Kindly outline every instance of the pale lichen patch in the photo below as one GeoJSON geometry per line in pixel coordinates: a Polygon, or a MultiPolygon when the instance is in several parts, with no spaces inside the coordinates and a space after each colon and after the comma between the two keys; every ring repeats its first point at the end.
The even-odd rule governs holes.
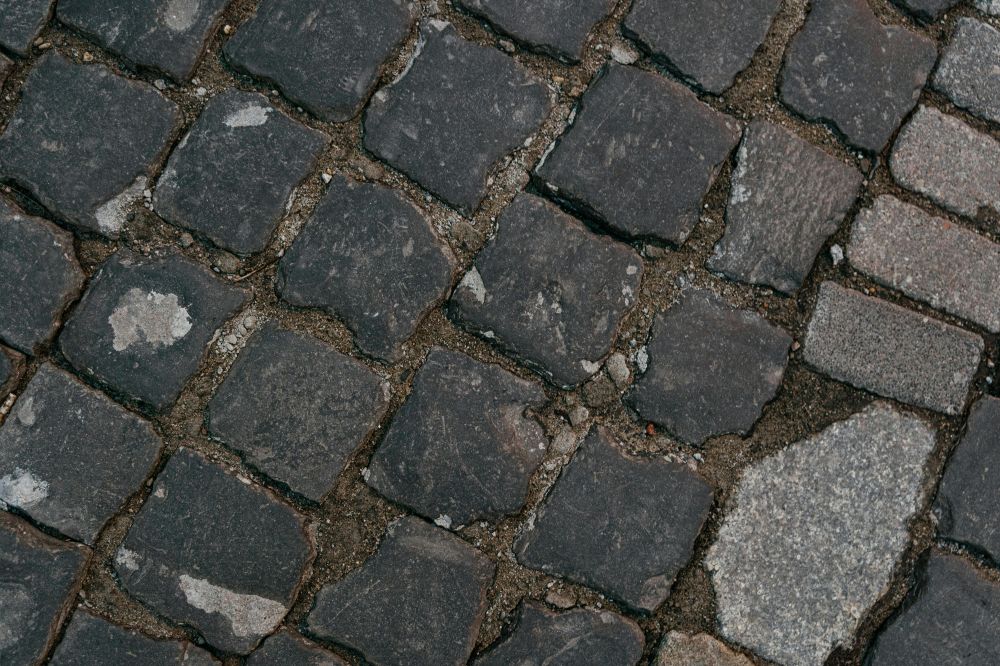
{"type": "Polygon", "coordinates": [[[146,292],[138,288],[132,288],[124,295],[108,319],[114,333],[113,346],[115,351],[121,352],[136,344],[145,343],[153,347],[169,347],[185,336],[193,327],[187,308],[182,306],[176,294],[163,294],[153,291],[146,292]]]}
{"type": "Polygon", "coordinates": [[[17,467],[12,474],[8,474],[0,478],[0,502],[21,508],[28,508],[47,498],[49,493],[49,483],[33,475],[30,471],[17,467]]]}
{"type": "Polygon", "coordinates": [[[188,604],[207,613],[216,613],[222,615],[230,624],[233,634],[239,637],[262,636],[272,632],[288,611],[282,603],[252,594],[241,594],[201,579],[182,574],[177,581],[188,604]]]}

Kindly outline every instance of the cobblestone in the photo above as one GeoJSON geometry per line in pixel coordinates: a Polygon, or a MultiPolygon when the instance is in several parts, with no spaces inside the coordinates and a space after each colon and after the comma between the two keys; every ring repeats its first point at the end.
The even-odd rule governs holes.
{"type": "Polygon", "coordinates": [[[56,650],[50,663],[54,666],[86,666],[96,664],[113,664],[117,666],[144,666],[153,663],[169,666],[213,666],[219,664],[210,654],[188,642],[154,640],[110,623],[99,617],[81,609],[75,612],[62,641],[56,650]]]}
{"type": "Polygon", "coordinates": [[[991,121],[1000,122],[1000,82],[995,71],[996,63],[1000,62],[1000,31],[985,23],[972,19],[964,18],[959,20],[955,32],[942,57],[933,78],[934,87],[944,92],[956,105],[991,121]]]}
{"type": "Polygon", "coordinates": [[[926,20],[934,20],[941,16],[944,12],[958,4],[960,0],[894,0],[898,4],[907,9],[920,18],[926,20]]]}
{"type": "Polygon", "coordinates": [[[702,199],[740,137],[738,123],[703,104],[688,90],[666,78],[630,67],[612,65],[591,86],[582,99],[575,120],[537,170],[537,175],[553,195],[584,210],[616,231],[630,236],[653,237],[681,245],[699,220],[702,199]]]}
{"type": "Polygon", "coordinates": [[[247,660],[247,666],[348,666],[348,663],[332,653],[288,630],[282,630],[267,639],[260,648],[253,652],[247,660]]]}
{"type": "Polygon", "coordinates": [[[23,56],[28,55],[31,44],[49,18],[55,0],[0,0],[0,46],[16,54],[23,56]]]}
{"type": "Polygon", "coordinates": [[[656,666],[672,666],[682,664],[686,666],[752,666],[752,662],[744,656],[734,652],[708,634],[687,635],[673,630],[666,637],[657,657],[656,666]]]}

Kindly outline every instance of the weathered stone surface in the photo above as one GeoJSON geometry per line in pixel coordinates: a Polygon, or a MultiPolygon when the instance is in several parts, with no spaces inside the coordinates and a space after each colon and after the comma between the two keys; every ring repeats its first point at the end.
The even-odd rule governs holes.
{"type": "Polygon", "coordinates": [[[491,648],[482,656],[474,661],[475,666],[508,666],[514,664],[522,666],[635,666],[641,658],[645,641],[641,629],[634,622],[614,613],[587,609],[577,609],[560,613],[548,611],[545,606],[528,600],[520,608],[516,628],[511,635],[491,648]]]}
{"type": "Polygon", "coordinates": [[[26,215],[0,198],[0,286],[0,340],[29,354],[38,346],[48,341],[60,324],[63,311],[78,295],[83,286],[84,276],[75,256],[72,235],[44,220],[26,215]]]}
{"type": "Polygon", "coordinates": [[[918,17],[924,20],[933,20],[937,18],[947,10],[958,4],[961,0],[892,0],[907,9],[918,17]]]}
{"type": "Polygon", "coordinates": [[[1000,213],[1000,180],[997,176],[997,166],[1000,162],[1000,144],[987,135],[977,131],[956,118],[943,114],[934,108],[921,107],[900,133],[890,159],[891,173],[901,185],[928,197],[944,207],[966,216],[975,217],[983,210],[994,217],[1000,213]]]}
{"type": "Polygon", "coordinates": [[[957,556],[932,551],[909,598],[874,643],[866,662],[872,666],[906,666],[914,664],[933,664],[937,666],[990,666],[1000,662],[1000,585],[979,575],[971,565],[957,556]]]}
{"type": "Polygon", "coordinates": [[[779,126],[759,119],[747,128],[738,153],[726,215],[726,231],[707,264],[709,269],[744,282],[767,285],[785,293],[794,293],[802,285],[826,239],[837,229],[857,197],[862,180],[859,172],[779,126]]]}
{"type": "Polygon", "coordinates": [[[304,530],[303,519],[287,505],[279,502],[264,490],[227,473],[183,447],[174,454],[155,482],[152,490],[115,557],[115,571],[129,593],[160,614],[176,622],[194,626],[214,647],[228,652],[247,653],[282,621],[292,602],[304,569],[312,556],[312,546],[304,530]]]}
{"type": "Polygon", "coordinates": [[[852,265],[871,276],[877,281],[936,308],[978,323],[994,333],[1000,332],[1000,245],[977,233],[954,225],[944,219],[932,216],[891,196],[878,197],[872,207],[861,212],[855,220],[847,253],[852,265]]]}
{"type": "Polygon", "coordinates": [[[57,7],[58,19],[97,41],[101,46],[140,66],[152,68],[166,73],[176,80],[183,82],[191,77],[209,38],[229,0],[81,0],[60,0],[57,7]]]}
{"type": "Polygon", "coordinates": [[[326,136],[291,119],[272,106],[263,95],[233,90],[218,95],[210,101],[187,135],[173,152],[158,183],[154,203],[156,211],[168,221],[204,235],[222,248],[244,255],[263,250],[282,216],[294,188],[308,175],[328,140],[326,136]]]}
{"type": "Polygon", "coordinates": [[[873,152],[880,152],[905,116],[914,107],[937,57],[936,45],[928,38],[901,26],[882,26],[866,0],[813,0],[804,28],[794,38],[786,54],[780,91],[782,101],[807,118],[831,123],[855,146],[873,152]]]}
{"type": "Polygon", "coordinates": [[[450,249],[437,238],[431,226],[418,209],[397,192],[379,185],[358,183],[344,178],[336,178],[313,216],[279,265],[277,288],[282,298],[296,306],[317,307],[342,320],[354,333],[357,346],[367,354],[390,362],[399,359],[403,343],[412,336],[418,324],[445,296],[451,285],[455,261],[450,249]]]}
{"type": "Polygon", "coordinates": [[[872,298],[830,282],[821,284],[818,300],[807,330],[803,355],[805,361],[820,371],[838,380],[897,400],[951,414],[959,414],[963,408],[971,381],[978,367],[984,344],[979,336],[877,298],[872,298]]]}
{"type": "Polygon", "coordinates": [[[283,330],[272,324],[268,324],[250,339],[207,409],[207,425],[209,433],[240,452],[252,465],[306,497],[318,501],[332,488],[352,452],[371,433],[385,413],[387,389],[380,378],[359,362],[338,352],[327,344],[304,334],[283,330]]]}
{"type": "Polygon", "coordinates": [[[433,20],[421,27],[422,48],[405,75],[398,82],[378,92],[366,112],[364,122],[364,144],[366,148],[446,201],[466,212],[472,212],[484,198],[489,170],[496,162],[522,144],[541,125],[553,102],[545,85],[512,59],[498,51],[463,40],[449,23],[433,20]]]}
{"type": "Polygon", "coordinates": [[[120,666],[148,666],[152,664],[167,666],[210,666],[218,664],[207,652],[185,641],[169,640],[156,640],[115,625],[79,608],[74,614],[62,640],[56,649],[50,662],[54,666],[93,666],[97,664],[120,666]]]}
{"type": "Polygon", "coordinates": [[[410,396],[395,416],[383,441],[369,464],[368,484],[388,498],[408,506],[425,517],[457,527],[475,520],[498,518],[521,509],[526,499],[529,478],[543,459],[547,440],[540,426],[526,411],[543,407],[546,399],[540,388],[496,366],[487,365],[455,352],[434,348],[418,372],[410,396]]]}
{"type": "Polygon", "coordinates": [[[710,487],[687,467],[657,458],[636,458],[625,455],[602,427],[591,431],[524,532],[515,540],[514,549],[520,563],[600,590],[639,610],[653,611],[667,598],[676,575],[692,556],[693,544],[708,514],[713,499],[710,487]]]}
{"type": "Polygon", "coordinates": [[[676,631],[671,631],[666,636],[657,657],[656,666],[753,666],[752,662],[746,657],[731,650],[708,634],[687,635],[676,631]]]}
{"type": "Polygon", "coordinates": [[[973,5],[980,11],[992,16],[1000,16],[1000,0],[974,0],[973,5]]]}
{"type": "Polygon", "coordinates": [[[19,55],[25,56],[29,53],[32,43],[50,16],[54,0],[0,0],[0,46],[19,55]]]}
{"type": "Polygon", "coordinates": [[[909,542],[907,525],[922,501],[925,462],[935,446],[935,431],[919,419],[901,414],[885,405],[876,404],[844,421],[833,424],[819,434],[795,444],[746,469],[732,499],[730,510],[706,559],[717,595],[719,628],[724,636],[771,660],[790,666],[820,666],[837,646],[849,646],[865,612],[887,591],[895,564],[909,542]]]}
{"type": "Polygon", "coordinates": [[[654,236],[680,245],[699,220],[702,198],[739,139],[739,123],[701,103],[689,90],[658,75],[613,64],[586,92],[572,126],[559,140],[554,150],[537,168],[537,174],[555,196],[579,207],[619,232],[633,236],[654,236]]]}
{"type": "Polygon", "coordinates": [[[968,18],[963,18],[958,21],[957,27],[940,61],[933,78],[934,87],[943,92],[958,106],[991,121],[1000,122],[1000,78],[995,70],[1000,61],[1000,31],[983,22],[968,18]]]}
{"type": "Polygon", "coordinates": [[[736,76],[748,66],[757,48],[762,44],[780,5],[780,0],[741,0],[736,6],[716,0],[682,0],[678,2],[664,3],[653,0],[636,0],[624,22],[625,32],[638,40],[656,59],[664,61],[683,76],[709,92],[720,94],[732,84],[736,76]]]}
{"type": "Polygon", "coordinates": [[[4,83],[13,66],[13,62],[8,58],[2,54],[0,54],[0,85],[1,87],[4,83]]]}
{"type": "Polygon", "coordinates": [[[614,5],[614,0],[537,0],[527,3],[522,0],[459,0],[459,4],[466,9],[486,19],[498,30],[530,48],[570,62],[576,62],[582,57],[586,38],[595,25],[610,14],[614,5]]]}
{"type": "Polygon", "coordinates": [[[0,428],[0,503],[18,508],[36,521],[58,530],[67,536],[92,544],[106,521],[119,510],[127,497],[138,490],[156,462],[161,444],[149,424],[123,409],[102,394],[87,387],[64,372],[46,364],[40,368],[14,406],[11,417],[0,428]]]}
{"type": "Polygon", "coordinates": [[[260,4],[254,17],[241,27],[223,49],[226,58],[237,69],[274,85],[289,99],[323,119],[332,122],[346,121],[358,113],[375,85],[383,64],[408,35],[415,14],[413,4],[408,0],[328,0],[318,4],[309,0],[271,0],[260,4]]]}
{"type": "Polygon", "coordinates": [[[59,341],[62,352],[75,367],[129,397],[161,411],[176,399],[184,384],[196,370],[215,331],[242,306],[247,297],[245,292],[215,278],[207,269],[176,254],[162,258],[145,258],[122,250],[102,265],[60,336],[59,341]]]}
{"type": "Polygon", "coordinates": [[[746,434],[758,419],[765,404],[774,397],[782,380],[792,339],[786,332],[770,323],[755,312],[733,308],[711,292],[696,289],[685,292],[679,303],[657,316],[648,348],[649,367],[626,398],[643,419],[656,422],[687,443],[699,445],[707,438],[727,433],[746,434]]]}
{"type": "Polygon", "coordinates": [[[969,545],[988,555],[995,563],[1000,563],[1000,516],[996,509],[1000,496],[1000,399],[985,395],[973,408],[964,437],[948,462],[939,490],[935,505],[939,534],[943,537],[969,545]]]}
{"type": "Polygon", "coordinates": [[[0,140],[0,179],[13,181],[27,190],[55,215],[86,230],[116,238],[126,219],[129,206],[141,197],[155,162],[163,152],[179,116],[177,106],[146,85],[119,77],[104,65],[76,65],[53,52],[43,57],[28,76],[20,103],[0,140]]]}
{"type": "Polygon", "coordinates": [[[521,193],[499,218],[497,235],[477,258],[474,265],[455,290],[451,301],[452,311],[461,322],[500,345],[558,385],[575,386],[596,373],[615,340],[622,319],[637,297],[642,274],[642,259],[628,246],[595,234],[551,204],[535,196],[521,193]]]}
{"type": "Polygon", "coordinates": [[[87,549],[48,537],[21,520],[0,510],[0,569],[3,573],[0,583],[0,649],[0,664],[29,664],[40,663],[50,642],[54,637],[76,594],[88,555],[87,549]]]}
{"type": "Polygon", "coordinates": [[[495,565],[483,554],[457,537],[415,518],[404,517],[391,524],[377,551],[362,567],[320,591],[307,621],[311,633],[359,651],[367,661],[385,666],[440,666],[465,664],[471,652],[486,609],[486,589],[493,579],[495,565]]]}
{"type": "Polygon", "coordinates": [[[265,640],[262,646],[251,654],[247,661],[247,666],[348,666],[348,664],[336,655],[303,638],[289,630],[285,629],[265,640]]]}

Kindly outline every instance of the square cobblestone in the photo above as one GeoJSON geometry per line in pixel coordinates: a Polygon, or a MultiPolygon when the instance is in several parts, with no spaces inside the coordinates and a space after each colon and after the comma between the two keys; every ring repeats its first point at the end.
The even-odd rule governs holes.
{"type": "Polygon", "coordinates": [[[408,0],[328,0],[318,4],[310,0],[268,0],[261,3],[253,17],[240,28],[224,48],[225,57],[237,69],[274,85],[289,99],[327,122],[344,122],[358,113],[375,85],[384,63],[407,37],[415,17],[414,4],[408,0]]]}
{"type": "Polygon", "coordinates": [[[204,50],[207,42],[230,0],[78,0],[58,0],[57,16],[60,21],[92,38],[104,48],[138,65],[165,72],[177,81],[184,82],[191,77],[204,50]]]}
{"type": "Polygon", "coordinates": [[[57,54],[46,54],[27,77],[19,105],[0,139],[0,179],[12,181],[24,188],[55,215],[83,229],[116,238],[126,220],[128,207],[142,196],[154,164],[166,150],[169,137],[180,118],[178,107],[149,86],[117,76],[104,65],[76,65],[57,54]]]}
{"type": "Polygon", "coordinates": [[[175,453],[157,478],[151,494],[139,512],[115,558],[115,571],[127,591],[148,607],[176,623],[192,626],[213,646],[225,652],[245,654],[279,625],[294,600],[302,574],[314,555],[311,539],[306,535],[303,518],[290,507],[276,500],[270,493],[227,472],[184,447],[175,453]]]}
{"type": "Polygon", "coordinates": [[[500,159],[522,145],[541,125],[554,102],[547,87],[513,59],[495,50],[465,40],[446,22],[431,20],[420,28],[422,47],[404,76],[397,82],[377,93],[365,114],[363,142],[366,148],[447,202],[468,213],[476,209],[485,194],[489,171],[500,159]]]}
{"type": "Polygon", "coordinates": [[[354,332],[356,345],[366,354],[391,363],[399,358],[403,345],[412,335],[423,318],[444,299],[451,285],[456,263],[448,246],[438,239],[430,223],[417,208],[397,192],[380,185],[360,183],[339,176],[331,185],[309,222],[279,264],[277,289],[283,299],[296,306],[320,308],[343,321],[354,332]]]}
{"type": "Polygon", "coordinates": [[[417,373],[411,393],[397,414],[369,465],[368,484],[388,498],[408,506],[425,517],[458,527],[474,520],[494,519],[519,511],[526,501],[529,479],[543,459],[548,442],[540,425],[526,411],[542,407],[547,399],[539,387],[495,366],[487,365],[457,353],[435,347],[417,373]]]}
{"type": "Polygon", "coordinates": [[[1000,78],[996,71],[1000,58],[1000,31],[983,22],[968,18],[963,18],[958,21],[956,29],[940,61],[933,78],[934,87],[943,92],[958,106],[988,120],[1000,123],[1000,78]]]}
{"type": "Polygon", "coordinates": [[[717,112],[698,100],[689,90],[658,75],[615,64],[602,74],[584,95],[574,121],[535,172],[552,194],[625,235],[641,237],[655,237],[680,245],[699,221],[703,197],[739,139],[738,121],[717,112]]]}
{"type": "Polygon", "coordinates": [[[901,26],[882,26],[866,0],[813,0],[805,25],[792,41],[786,55],[781,77],[780,95],[783,102],[808,119],[830,123],[852,144],[867,151],[879,153],[914,106],[937,58],[936,44],[928,38],[901,26]]]}
{"type": "Polygon", "coordinates": [[[403,517],[390,526],[377,551],[367,562],[341,580],[321,589],[307,621],[311,633],[358,651],[366,661],[383,666],[458,666],[466,664],[486,611],[486,590],[493,578],[496,567],[486,556],[457,537],[415,518],[403,517]]]}
{"type": "Polygon", "coordinates": [[[351,454],[373,431],[386,411],[388,388],[379,377],[362,364],[314,338],[268,324],[251,338],[208,407],[206,418],[209,433],[244,455],[249,462],[266,474],[312,500],[318,501],[331,490],[351,454]]]}
{"type": "Polygon", "coordinates": [[[26,353],[32,353],[53,336],[61,322],[64,310],[79,294],[83,286],[84,276],[76,258],[71,234],[42,219],[26,215],[0,198],[0,284],[5,285],[0,291],[0,340],[26,353]]]}
{"type": "Polygon", "coordinates": [[[636,39],[658,60],[708,92],[720,94],[731,86],[737,75],[749,65],[754,54],[763,42],[780,6],[780,0],[742,0],[735,6],[716,0],[682,0],[678,2],[665,3],[654,0],[636,0],[624,22],[625,33],[636,39]]]}
{"type": "Polygon", "coordinates": [[[246,661],[246,666],[349,666],[347,662],[342,660],[336,655],[305,639],[289,630],[284,629],[265,640],[261,647],[254,651],[246,661]]]}
{"type": "Polygon", "coordinates": [[[40,663],[74,601],[88,556],[86,548],[55,539],[39,532],[23,521],[7,513],[0,511],[0,600],[0,663],[15,665],[40,663]]]}
{"type": "Polygon", "coordinates": [[[228,91],[213,98],[185,137],[173,152],[157,185],[154,203],[156,211],[168,221],[206,236],[217,245],[238,254],[248,255],[263,250],[284,214],[292,191],[312,170],[320,153],[329,141],[328,137],[291,119],[272,106],[262,94],[228,91]]]}
{"type": "Polygon", "coordinates": [[[746,129],[737,157],[726,215],[726,231],[707,264],[708,268],[736,280],[769,286],[791,295],[802,285],[825,241],[841,224],[858,195],[863,178],[858,171],[808,143],[786,129],[759,119],[746,129]]]}
{"type": "Polygon", "coordinates": [[[53,666],[149,666],[153,664],[160,666],[213,666],[219,663],[208,653],[186,641],[168,640],[156,640],[115,625],[79,608],[74,614],[63,638],[49,663],[53,666]]]}
{"type": "Polygon", "coordinates": [[[821,284],[818,299],[806,333],[803,357],[808,364],[837,380],[904,402],[954,415],[961,412],[984,348],[984,342],[979,336],[877,298],[873,298],[830,282],[821,284]]]}
{"type": "Polygon", "coordinates": [[[691,290],[682,296],[681,301],[656,318],[648,349],[649,367],[626,398],[642,418],[663,425],[668,431],[689,444],[700,445],[708,438],[729,433],[747,434],[759,417],[765,404],[774,398],[782,380],[792,339],[786,332],[770,323],[755,312],[733,308],[713,293],[702,290],[691,290]]]}
{"type": "Polygon", "coordinates": [[[560,386],[575,386],[596,373],[615,340],[621,321],[636,299],[642,275],[642,259],[626,245],[595,234],[545,200],[521,193],[499,218],[497,235],[477,258],[472,269],[463,278],[451,298],[452,311],[458,320],[499,345],[560,386]]]}
{"type": "Polygon", "coordinates": [[[75,367],[131,399],[161,411],[174,402],[186,382],[196,371],[214,334],[246,302],[247,293],[214,277],[207,269],[177,254],[163,258],[144,258],[122,250],[101,266],[59,338],[60,350],[75,367]]]}
{"type": "Polygon", "coordinates": [[[684,466],[656,458],[638,458],[625,455],[602,427],[592,430],[558,480],[537,514],[515,541],[514,551],[520,564],[599,589],[635,609],[652,612],[668,597],[676,575],[692,556],[693,546],[712,505],[712,490],[704,480],[684,466]]]}
{"type": "Polygon", "coordinates": [[[93,544],[104,523],[121,509],[127,497],[139,490],[158,458],[161,442],[148,423],[131,414],[100,393],[87,387],[64,372],[48,364],[41,366],[14,406],[11,417],[0,428],[0,503],[15,507],[42,523],[69,537],[93,544]]]}
{"type": "Polygon", "coordinates": [[[0,0],[0,46],[18,55],[25,56],[29,54],[32,43],[50,17],[55,0],[0,0]]]}
{"type": "Polygon", "coordinates": [[[484,18],[499,31],[532,49],[569,62],[577,62],[582,57],[586,39],[591,30],[613,10],[614,0],[535,0],[529,3],[522,0],[459,0],[459,4],[466,9],[484,18]]]}

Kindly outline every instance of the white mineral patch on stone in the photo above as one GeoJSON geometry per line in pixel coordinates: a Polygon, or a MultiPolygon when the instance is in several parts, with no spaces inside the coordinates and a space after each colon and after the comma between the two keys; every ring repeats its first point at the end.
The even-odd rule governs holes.
{"type": "Polygon", "coordinates": [[[30,427],[35,423],[37,416],[35,409],[33,396],[19,402],[16,416],[19,422],[23,425],[30,427]]]}
{"type": "Polygon", "coordinates": [[[136,552],[128,549],[124,547],[120,547],[117,552],[115,558],[115,562],[119,565],[131,571],[137,571],[139,568],[139,561],[141,556],[136,552]]]}
{"type": "Polygon", "coordinates": [[[600,363],[591,362],[591,361],[585,359],[581,361],[581,365],[585,372],[589,374],[594,374],[599,371],[601,367],[600,363]]]}
{"type": "Polygon", "coordinates": [[[49,483],[35,476],[31,472],[18,467],[13,474],[8,474],[0,478],[0,501],[8,505],[24,508],[29,508],[48,497],[49,483]]]}
{"type": "Polygon", "coordinates": [[[446,529],[450,529],[452,525],[452,519],[447,515],[444,514],[437,517],[434,522],[438,526],[446,529]]]}
{"type": "Polygon", "coordinates": [[[119,232],[127,219],[128,207],[140,198],[147,185],[147,180],[146,176],[140,176],[124,191],[99,207],[95,213],[95,218],[101,231],[106,234],[113,235],[119,232]]]}
{"type": "Polygon", "coordinates": [[[288,610],[282,603],[252,594],[241,594],[213,584],[206,580],[182,574],[177,580],[188,604],[207,613],[218,613],[227,619],[234,635],[239,637],[262,636],[271,632],[281,621],[288,610]]]}
{"type": "Polygon", "coordinates": [[[481,304],[485,302],[486,296],[486,288],[481,276],[477,268],[474,265],[465,275],[459,284],[459,288],[464,288],[470,290],[477,301],[481,304]]]}
{"type": "Polygon", "coordinates": [[[108,320],[113,330],[113,347],[115,351],[121,352],[138,343],[145,343],[154,347],[169,347],[182,338],[192,329],[192,323],[187,308],[183,307],[175,294],[165,294],[133,288],[122,297],[108,320]]]}
{"type": "Polygon", "coordinates": [[[237,128],[260,126],[266,123],[269,115],[273,109],[269,107],[251,104],[241,109],[230,113],[226,118],[224,122],[228,127],[237,128]]]}
{"type": "Polygon", "coordinates": [[[188,30],[193,26],[197,19],[201,0],[168,0],[163,10],[163,23],[171,30],[177,32],[183,32],[188,30]]]}

